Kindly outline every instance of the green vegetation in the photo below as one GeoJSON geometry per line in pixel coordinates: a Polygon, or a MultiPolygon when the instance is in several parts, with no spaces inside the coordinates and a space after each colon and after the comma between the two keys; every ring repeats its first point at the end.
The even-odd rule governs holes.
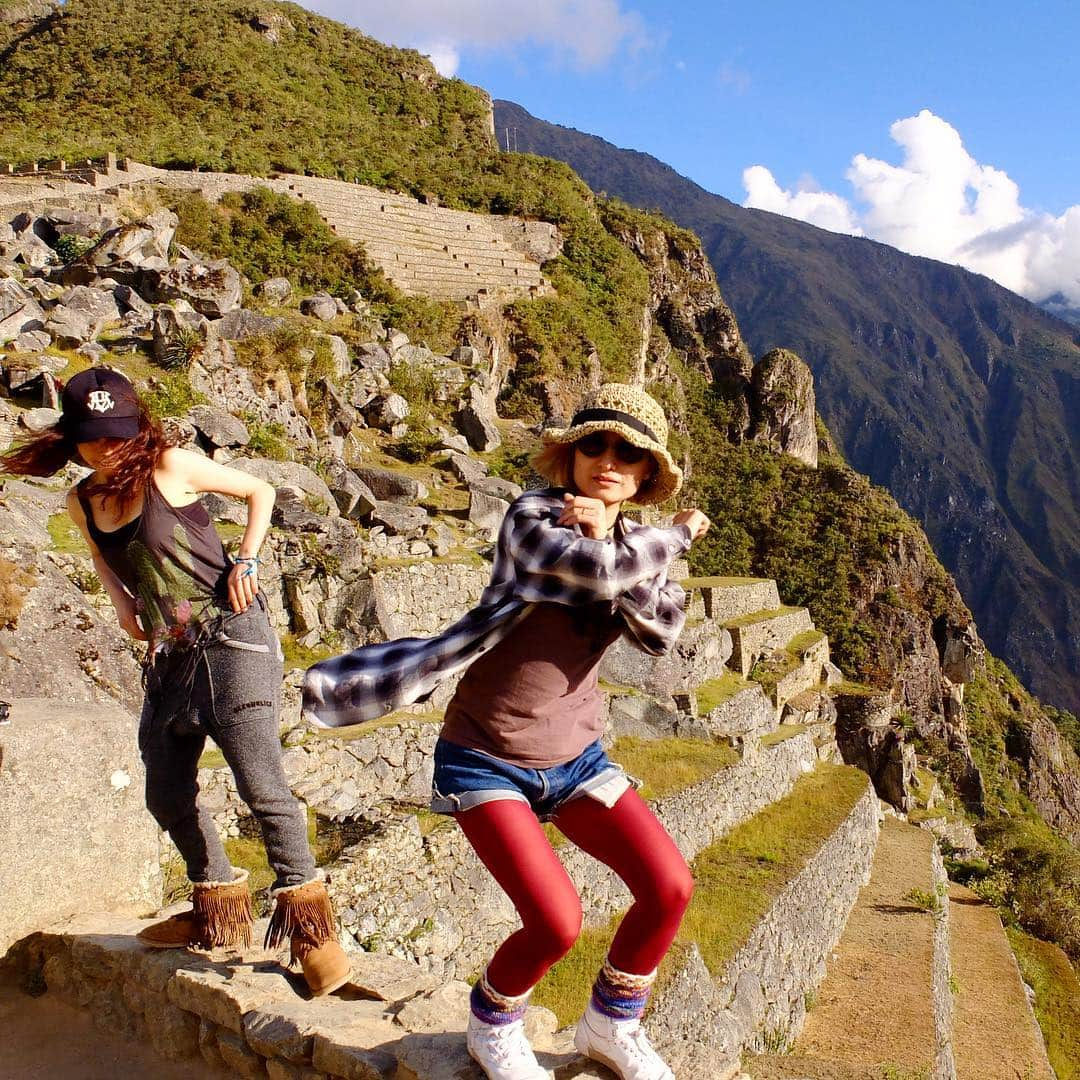
{"type": "Polygon", "coordinates": [[[759,747],[763,749],[776,745],[808,730],[808,725],[784,723],[780,725],[773,731],[763,736],[759,741],[759,747]]]}
{"type": "Polygon", "coordinates": [[[193,389],[185,372],[175,371],[155,379],[149,390],[143,391],[142,396],[152,417],[156,420],[160,421],[168,417],[184,417],[194,405],[207,402],[205,396],[193,389]]]}
{"type": "Polygon", "coordinates": [[[286,634],[281,639],[281,644],[284,657],[284,668],[286,672],[300,668],[306,669],[318,662],[327,658],[333,654],[331,650],[322,645],[311,647],[301,645],[293,634],[286,634]]]}
{"type": "Polygon", "coordinates": [[[941,912],[942,908],[941,898],[937,892],[919,888],[912,888],[905,893],[902,899],[921,911],[934,914],[941,912]]]}
{"type": "Polygon", "coordinates": [[[292,455],[292,446],[285,428],[279,421],[262,422],[249,414],[244,417],[250,438],[247,448],[254,455],[279,461],[289,460],[292,455]]]}
{"type": "Polygon", "coordinates": [[[65,510],[50,516],[47,523],[47,528],[51,541],[52,549],[60,553],[86,556],[88,552],[88,548],[80,530],[65,510]]]}
{"type": "MultiPolygon", "coordinates": [[[[742,824],[698,856],[692,866],[697,888],[675,944],[661,968],[660,984],[676,972],[689,942],[696,942],[710,971],[718,976],[779,893],[845,819],[868,786],[866,775],[853,768],[820,764],[814,773],[800,778],[789,795],[742,824]]],[[[586,929],[565,959],[556,964],[538,986],[532,1001],[554,1011],[562,1027],[581,1014],[620,917],[615,917],[604,927],[586,929]]]]}
{"type": "Polygon", "coordinates": [[[1067,957],[1059,948],[1030,936],[1011,927],[1007,932],[1024,980],[1035,992],[1034,1008],[1046,1045],[1051,1064],[1059,1080],[1080,1080],[1080,982],[1067,957]]]}
{"type": "Polygon", "coordinates": [[[750,687],[750,683],[745,680],[736,672],[726,672],[724,675],[701,684],[695,689],[698,715],[705,716],[718,707],[737,693],[750,687]]]}
{"type": "Polygon", "coordinates": [[[622,765],[630,775],[640,778],[645,783],[640,792],[645,799],[659,799],[689,787],[739,761],[739,754],[730,745],[698,739],[682,739],[674,738],[651,740],[625,736],[618,739],[609,751],[611,759],[622,765]]]}
{"type": "Polygon", "coordinates": [[[227,766],[226,760],[221,750],[213,746],[206,749],[200,757],[198,764],[198,768],[203,769],[211,769],[216,770],[227,766]]]}

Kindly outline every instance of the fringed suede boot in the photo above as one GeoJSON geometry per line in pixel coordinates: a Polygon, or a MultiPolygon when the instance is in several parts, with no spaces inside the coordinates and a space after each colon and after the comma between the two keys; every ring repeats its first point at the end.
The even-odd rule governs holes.
{"type": "Polygon", "coordinates": [[[335,916],[324,882],[319,879],[299,885],[276,890],[271,894],[275,905],[267,931],[265,945],[267,949],[278,949],[288,937],[290,941],[290,962],[299,961],[306,981],[313,997],[328,994],[348,981],[351,971],[349,959],[338,941],[335,916]]]}
{"type": "Polygon", "coordinates": [[[192,947],[206,949],[223,946],[251,945],[253,921],[247,871],[234,868],[234,879],[230,882],[194,882],[192,897],[193,908],[147,927],[138,933],[137,939],[145,945],[157,948],[177,948],[192,947]]]}

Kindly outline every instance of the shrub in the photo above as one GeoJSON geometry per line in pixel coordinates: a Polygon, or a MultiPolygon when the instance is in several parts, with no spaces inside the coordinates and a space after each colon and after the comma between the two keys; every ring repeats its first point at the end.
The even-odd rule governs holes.
{"type": "Polygon", "coordinates": [[[23,608],[27,593],[38,577],[36,570],[28,570],[4,558],[0,558],[0,629],[13,629],[23,608]]]}
{"type": "Polygon", "coordinates": [[[71,234],[66,234],[58,237],[53,248],[61,262],[65,265],[74,261],[82,256],[96,245],[98,239],[71,234]]]}

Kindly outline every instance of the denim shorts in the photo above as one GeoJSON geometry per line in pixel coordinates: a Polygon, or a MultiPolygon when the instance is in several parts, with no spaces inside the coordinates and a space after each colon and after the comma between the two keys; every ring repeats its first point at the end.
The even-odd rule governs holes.
{"type": "Polygon", "coordinates": [[[433,787],[431,811],[452,814],[492,801],[509,799],[526,803],[542,821],[552,818],[565,803],[582,796],[589,796],[611,807],[634,782],[620,766],[610,761],[598,741],[591,744],[577,757],[567,762],[544,769],[520,767],[481,751],[462,747],[440,738],[435,746],[433,787]]]}

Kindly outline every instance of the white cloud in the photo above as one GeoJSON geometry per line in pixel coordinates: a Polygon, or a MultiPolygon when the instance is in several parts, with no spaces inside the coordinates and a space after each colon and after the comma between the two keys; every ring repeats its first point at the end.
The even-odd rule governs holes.
{"type": "Polygon", "coordinates": [[[841,196],[824,192],[808,190],[798,190],[794,192],[781,188],[770,171],[765,166],[755,165],[743,171],[743,183],[748,195],[744,205],[796,218],[832,231],[862,235],[852,208],[841,196]]]}
{"type": "Polygon", "coordinates": [[[783,190],[768,169],[758,164],[744,171],[745,205],[795,217],[830,230],[868,236],[910,253],[955,263],[988,276],[1011,289],[1037,301],[1060,291],[1070,303],[1080,304],[1080,204],[1057,217],[1023,208],[1018,185],[1002,170],[977,162],[965,148],[958,130],[925,108],[916,116],[896,121],[889,132],[903,153],[899,166],[857,153],[845,175],[853,189],[856,206],[841,194],[783,190]]]}
{"type": "Polygon", "coordinates": [[[372,36],[395,45],[414,47],[430,55],[438,70],[445,75],[456,72],[463,49],[500,50],[531,44],[547,48],[557,60],[568,57],[577,68],[586,69],[603,66],[622,50],[635,54],[648,43],[644,21],[638,12],[624,9],[620,0],[547,0],[543,3],[522,0],[398,0],[390,4],[380,0],[314,0],[305,6],[358,28],[372,36]]]}

